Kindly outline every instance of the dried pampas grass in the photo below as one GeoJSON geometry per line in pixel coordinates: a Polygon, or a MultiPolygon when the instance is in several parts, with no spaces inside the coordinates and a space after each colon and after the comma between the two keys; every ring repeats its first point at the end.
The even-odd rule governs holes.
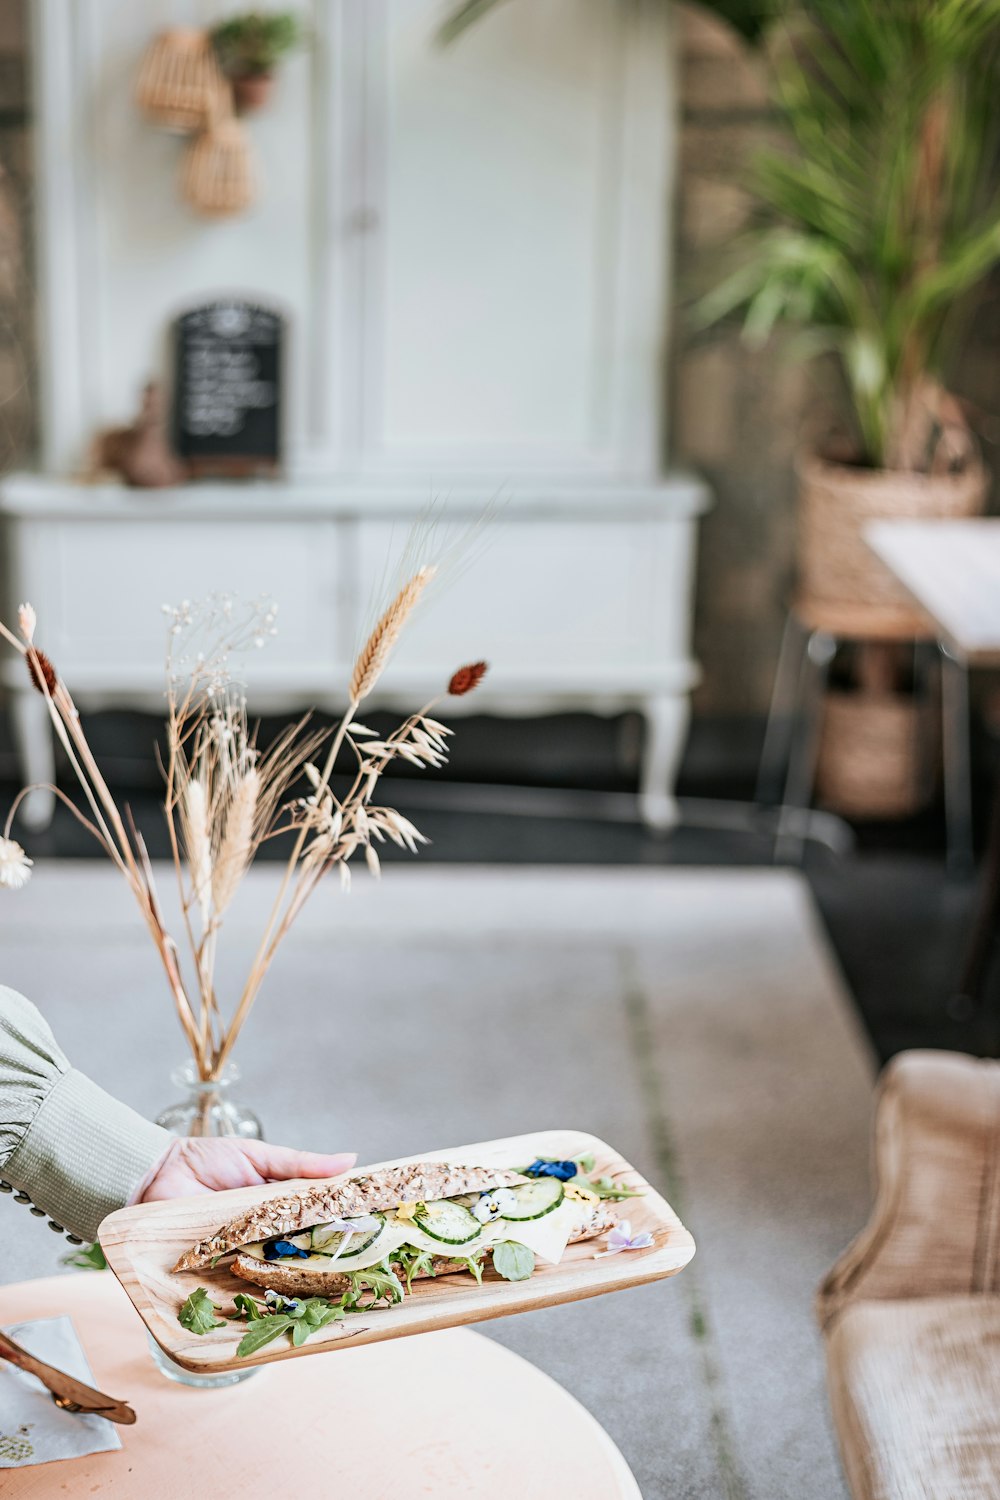
{"type": "Polygon", "coordinates": [[[254,850],[254,832],[261,781],[260,772],[252,766],[239,780],[231,798],[225,820],[224,831],[213,871],[212,895],[215,912],[220,918],[229,907],[249,866],[254,850]]]}
{"type": "Polygon", "coordinates": [[[183,795],[181,823],[184,844],[190,872],[193,897],[205,925],[210,920],[213,866],[208,804],[205,786],[201,778],[193,778],[187,782],[183,795]]]}

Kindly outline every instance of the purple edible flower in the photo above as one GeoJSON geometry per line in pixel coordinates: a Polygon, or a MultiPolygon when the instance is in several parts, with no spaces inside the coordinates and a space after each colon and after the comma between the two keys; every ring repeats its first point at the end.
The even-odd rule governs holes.
{"type": "Polygon", "coordinates": [[[633,1236],[630,1221],[622,1220],[610,1229],[607,1236],[607,1249],[594,1258],[618,1253],[622,1251],[644,1249],[653,1246],[653,1235],[645,1230],[633,1236]]]}
{"type": "Polygon", "coordinates": [[[570,1160],[557,1161],[538,1158],[525,1171],[525,1175],[536,1178],[546,1176],[556,1178],[561,1181],[567,1181],[577,1175],[578,1169],[577,1164],[570,1160]]]}

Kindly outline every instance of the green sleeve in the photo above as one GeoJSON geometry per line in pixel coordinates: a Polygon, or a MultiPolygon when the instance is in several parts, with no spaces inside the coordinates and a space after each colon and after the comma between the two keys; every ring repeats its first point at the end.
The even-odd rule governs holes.
{"type": "Polygon", "coordinates": [[[72,1068],[36,1007],[16,992],[0,985],[0,1176],[24,1192],[55,1221],[88,1241],[95,1239],[99,1223],[109,1212],[126,1204],[143,1178],[164,1153],[173,1138],[101,1089],[83,1074],[72,1068]]]}

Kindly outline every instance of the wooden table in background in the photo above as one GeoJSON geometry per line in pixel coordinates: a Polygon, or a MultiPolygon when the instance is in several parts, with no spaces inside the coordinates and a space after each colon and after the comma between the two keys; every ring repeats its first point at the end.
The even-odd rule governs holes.
{"type": "Polygon", "coordinates": [[[896,576],[935,625],[943,642],[969,667],[1000,666],[1000,518],[947,521],[887,521],[872,523],[865,533],[870,546],[896,576]]]}
{"type": "MultiPolygon", "coordinates": [[[[1000,667],[1000,518],[947,521],[885,521],[870,524],[865,539],[934,623],[944,659],[944,744],[949,828],[958,827],[958,850],[972,852],[972,830],[968,676],[971,669],[1000,667]]],[[[978,914],[951,1009],[959,1016],[979,1004],[1000,914],[1000,781],[993,805],[978,914]]]]}
{"type": "Polygon", "coordinates": [[[121,1451],[0,1472],[0,1491],[11,1500],[42,1500],[61,1495],[115,1496],[115,1500],[173,1500],[185,1494],[267,1500],[279,1494],[356,1497],[360,1500],[418,1500],[421,1496],[479,1500],[642,1500],[623,1457],[594,1418],[551,1378],[490,1339],[463,1329],[446,1330],[264,1368],[240,1386],[218,1390],[196,1390],[169,1382],[153,1365],[142,1325],[117,1281],[110,1274],[85,1272],[0,1287],[0,1325],[69,1313],[81,1338],[99,1388],[131,1402],[138,1416],[135,1427],[120,1428],[121,1451]]]}

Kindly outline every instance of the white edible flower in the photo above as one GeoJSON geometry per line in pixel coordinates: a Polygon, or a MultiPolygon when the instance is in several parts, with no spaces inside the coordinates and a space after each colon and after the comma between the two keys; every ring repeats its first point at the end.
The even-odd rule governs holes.
{"type": "Polygon", "coordinates": [[[15,890],[21,889],[28,883],[33,862],[27,855],[20,844],[10,838],[0,838],[0,887],[15,890]]]}
{"type": "Polygon", "coordinates": [[[501,1216],[503,1212],[513,1206],[517,1201],[512,1191],[507,1188],[499,1188],[491,1192],[483,1193],[472,1209],[473,1216],[482,1224],[492,1222],[501,1216]]]}
{"type": "Polygon", "coordinates": [[[18,610],[19,627],[22,635],[27,644],[32,644],[37,621],[36,612],[30,604],[26,602],[19,605],[18,610]]]}

